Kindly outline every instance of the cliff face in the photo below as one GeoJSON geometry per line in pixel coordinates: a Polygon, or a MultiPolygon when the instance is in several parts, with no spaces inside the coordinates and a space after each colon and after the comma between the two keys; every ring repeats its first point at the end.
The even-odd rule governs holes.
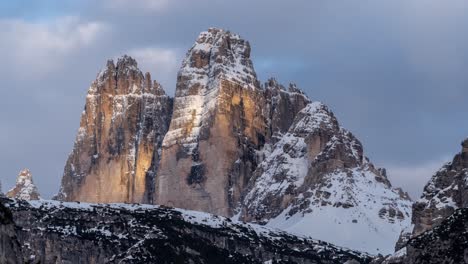
{"type": "Polygon", "coordinates": [[[17,178],[15,187],[8,191],[6,195],[7,197],[16,199],[29,200],[38,200],[40,199],[40,195],[37,188],[34,184],[32,179],[32,175],[29,169],[23,169],[19,174],[17,178]]]}
{"type": "Polygon", "coordinates": [[[15,226],[13,220],[12,214],[9,209],[5,207],[1,202],[0,204],[0,263],[9,264],[16,264],[23,263],[23,256],[20,244],[16,234],[15,226]]]}
{"type": "Polygon", "coordinates": [[[428,264],[451,263],[468,263],[468,208],[461,208],[454,211],[452,215],[440,221],[438,225],[429,230],[423,232],[409,239],[405,245],[394,254],[380,261],[375,261],[375,263],[390,264],[428,264]]]}
{"type": "Polygon", "coordinates": [[[257,81],[250,57],[250,44],[233,33],[217,29],[211,29],[207,32],[201,33],[194,46],[190,49],[178,75],[173,116],[169,130],[164,139],[162,152],[161,163],[156,182],[156,203],[160,204],[209,212],[225,216],[232,215],[233,206],[238,203],[241,193],[255,168],[255,152],[263,145],[268,133],[265,122],[265,99],[257,81]]]}
{"type": "Polygon", "coordinates": [[[207,212],[282,228],[292,232],[306,234],[349,247],[374,253],[390,253],[400,231],[409,224],[411,216],[410,201],[406,194],[392,187],[385,174],[385,170],[376,169],[364,155],[362,144],[349,132],[340,126],[334,114],[323,104],[312,101],[292,83],[287,89],[271,78],[262,86],[256,76],[250,56],[250,44],[239,36],[228,31],[213,28],[201,33],[184,60],[178,74],[175,97],[172,102],[157,85],[139,71],[133,58],[125,57],[115,65],[111,62],[91,86],[74,149],[66,165],[59,199],[67,201],[114,202],[143,202],[207,212]]]}
{"type": "Polygon", "coordinates": [[[295,117],[288,131],[280,136],[278,141],[264,150],[266,158],[260,164],[249,184],[241,206],[241,219],[265,224],[287,230],[295,233],[306,234],[344,246],[373,253],[391,253],[400,231],[411,222],[411,202],[408,196],[400,190],[393,189],[383,170],[376,169],[364,155],[362,145],[352,134],[341,127],[334,115],[326,106],[318,102],[313,102],[304,107],[295,117]]]}
{"type": "Polygon", "coordinates": [[[291,235],[284,232],[254,225],[231,221],[230,219],[199,212],[145,205],[112,204],[106,205],[78,203],[64,203],[53,201],[38,201],[30,202],[7,200],[2,201],[11,208],[18,231],[18,239],[23,247],[25,259],[14,263],[138,263],[325,263],[370,263],[371,257],[365,254],[337,247],[324,242],[291,235]]]}
{"type": "Polygon", "coordinates": [[[113,61],[109,61],[106,68],[98,76],[89,89],[84,110],[81,119],[80,126],[73,150],[66,163],[60,192],[57,198],[66,201],[113,202],[151,202],[154,183],[154,177],[159,161],[159,149],[169,124],[172,108],[172,99],[166,96],[160,85],[151,79],[149,74],[143,75],[132,58],[124,55],[115,65],[113,61]]]}
{"type": "Polygon", "coordinates": [[[453,157],[453,161],[446,164],[434,175],[425,187],[421,197],[413,206],[413,222],[414,226],[413,235],[417,235],[440,224],[443,220],[449,216],[458,208],[468,208],[468,138],[462,142],[462,151],[453,157]]]}

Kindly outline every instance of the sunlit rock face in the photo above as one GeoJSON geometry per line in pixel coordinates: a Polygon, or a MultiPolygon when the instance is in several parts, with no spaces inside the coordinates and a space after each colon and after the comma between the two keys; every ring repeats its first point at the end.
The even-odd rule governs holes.
{"type": "Polygon", "coordinates": [[[264,143],[268,132],[263,111],[266,103],[250,59],[250,44],[237,35],[220,29],[210,29],[206,32],[202,32],[193,47],[189,50],[178,75],[173,116],[169,130],[164,139],[160,168],[156,181],[156,203],[214,213],[221,215],[231,215],[233,206],[239,201],[240,194],[255,168],[255,153],[264,143]]]}
{"type": "Polygon", "coordinates": [[[57,198],[66,201],[113,202],[150,202],[152,198],[152,192],[154,184],[154,177],[159,161],[159,150],[164,136],[168,128],[172,109],[172,99],[166,95],[164,91],[156,81],[152,81],[149,74],[144,75],[138,68],[135,60],[127,56],[123,56],[116,63],[109,61],[106,68],[100,72],[98,76],[89,89],[86,99],[86,104],[81,119],[80,126],[73,150],[65,166],[61,189],[57,198]]]}
{"type": "Polygon", "coordinates": [[[16,183],[15,187],[10,190],[6,193],[6,196],[10,198],[26,200],[38,200],[40,199],[40,195],[37,188],[33,182],[32,175],[29,169],[23,169],[19,174],[17,177],[16,183]]]}

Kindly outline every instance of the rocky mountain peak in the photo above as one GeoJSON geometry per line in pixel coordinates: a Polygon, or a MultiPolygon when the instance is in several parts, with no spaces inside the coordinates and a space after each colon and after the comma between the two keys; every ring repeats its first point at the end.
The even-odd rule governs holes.
{"type": "Polygon", "coordinates": [[[462,142],[461,146],[462,144],[462,153],[468,153],[468,138],[467,138],[462,142]]]}
{"type": "Polygon", "coordinates": [[[309,235],[345,246],[374,253],[391,253],[399,231],[410,223],[411,201],[399,190],[392,188],[385,174],[374,167],[365,156],[362,145],[354,135],[340,126],[333,112],[325,105],[319,102],[310,102],[296,114],[288,130],[283,133],[278,132],[278,138],[270,148],[264,150],[267,154],[265,159],[259,164],[243,198],[240,214],[242,220],[258,222],[290,231],[309,235]],[[327,225],[327,229],[323,231],[323,225],[327,225]],[[368,241],[373,241],[371,245],[368,241]]]}
{"type": "Polygon", "coordinates": [[[29,169],[24,169],[22,170],[21,170],[17,177],[16,183],[15,187],[8,191],[6,195],[7,197],[12,198],[26,200],[39,200],[40,196],[36,186],[35,186],[33,182],[32,175],[29,169]]]}
{"type": "Polygon", "coordinates": [[[468,177],[468,138],[461,143],[462,147],[461,152],[455,155],[452,161],[445,164],[440,170],[436,172],[425,186],[421,197],[413,206],[413,220],[414,228],[412,234],[417,235],[440,224],[445,219],[453,213],[456,209],[468,207],[468,177]]]}
{"type": "Polygon", "coordinates": [[[168,128],[172,112],[172,98],[167,96],[159,83],[152,80],[149,73],[144,75],[138,68],[136,60],[129,56],[125,55],[118,59],[116,65],[112,60],[108,61],[106,67],[101,71],[89,89],[73,151],[70,155],[65,168],[60,192],[57,198],[61,200],[72,201],[76,200],[94,202],[149,202],[156,168],[159,162],[159,147],[168,128]]]}
{"type": "Polygon", "coordinates": [[[218,79],[223,79],[235,82],[253,88],[258,87],[258,83],[250,56],[251,49],[249,42],[243,39],[238,35],[222,29],[211,28],[207,31],[201,32],[192,48],[189,51],[181,69],[181,75],[194,75],[200,84],[213,78],[218,79]],[[202,76],[209,78],[198,78],[202,76]]]}

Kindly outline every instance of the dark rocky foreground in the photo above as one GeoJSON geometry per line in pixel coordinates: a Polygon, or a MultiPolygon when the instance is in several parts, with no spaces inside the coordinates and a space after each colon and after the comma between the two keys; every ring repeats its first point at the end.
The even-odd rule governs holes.
{"type": "Polygon", "coordinates": [[[468,263],[468,208],[463,208],[455,211],[451,216],[444,220],[437,226],[430,230],[425,232],[420,235],[410,239],[405,246],[392,256],[386,259],[383,264],[430,264],[451,263],[455,264],[464,263],[468,263]]]}
{"type": "Polygon", "coordinates": [[[2,221],[0,230],[2,255],[2,263],[237,263],[371,263],[371,256],[361,253],[337,247],[324,242],[290,235],[276,230],[239,222],[233,222],[229,219],[198,212],[151,206],[122,204],[112,204],[108,205],[43,201],[26,202],[2,198],[2,202],[9,210],[2,207],[2,217],[7,216],[7,221],[2,221]]]}

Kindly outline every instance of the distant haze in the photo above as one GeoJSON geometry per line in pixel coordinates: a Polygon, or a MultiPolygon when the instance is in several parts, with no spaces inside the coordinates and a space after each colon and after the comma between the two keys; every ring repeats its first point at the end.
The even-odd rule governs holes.
{"type": "Polygon", "coordinates": [[[282,83],[294,82],[314,100],[322,101],[333,109],[342,125],[353,132],[364,145],[367,155],[378,167],[387,167],[389,176],[394,185],[403,187],[414,198],[418,197],[428,178],[460,149],[460,143],[468,134],[468,33],[468,2],[463,0],[444,1],[430,0],[362,1],[259,0],[255,1],[123,0],[54,0],[37,1],[24,0],[20,1],[1,1],[0,6],[0,69],[2,101],[0,105],[0,162],[2,170],[0,177],[4,192],[13,185],[17,174],[24,167],[29,167],[43,197],[49,198],[58,191],[65,161],[72,148],[85,98],[87,89],[107,60],[128,53],[137,59],[143,71],[150,71],[153,77],[162,83],[170,95],[174,93],[177,70],[185,53],[192,45],[199,32],[213,26],[228,29],[250,41],[255,68],[262,81],[273,75],[282,83]]]}

